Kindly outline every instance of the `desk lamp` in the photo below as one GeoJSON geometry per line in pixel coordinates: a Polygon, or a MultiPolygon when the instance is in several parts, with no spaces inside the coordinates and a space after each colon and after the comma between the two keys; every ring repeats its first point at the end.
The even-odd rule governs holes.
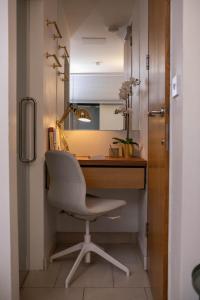
{"type": "Polygon", "coordinates": [[[56,125],[59,131],[60,145],[59,149],[60,148],[62,150],[69,151],[69,148],[65,137],[63,133],[62,126],[63,123],[70,113],[71,112],[76,116],[79,121],[86,122],[91,122],[91,117],[88,111],[84,109],[80,109],[77,104],[69,103],[62,116],[61,119],[56,121],[56,125]],[[61,144],[62,142],[63,146],[62,148],[61,144]],[[62,149],[63,148],[65,149],[62,149]]]}

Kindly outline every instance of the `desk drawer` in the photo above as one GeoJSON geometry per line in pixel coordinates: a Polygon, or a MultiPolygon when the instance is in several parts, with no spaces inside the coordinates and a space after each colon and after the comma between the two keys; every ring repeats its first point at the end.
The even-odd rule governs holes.
{"type": "Polygon", "coordinates": [[[145,168],[140,167],[142,168],[133,167],[135,168],[121,167],[82,167],[86,182],[88,188],[99,188],[104,189],[108,188],[119,189],[144,189],[145,185],[145,168]]]}

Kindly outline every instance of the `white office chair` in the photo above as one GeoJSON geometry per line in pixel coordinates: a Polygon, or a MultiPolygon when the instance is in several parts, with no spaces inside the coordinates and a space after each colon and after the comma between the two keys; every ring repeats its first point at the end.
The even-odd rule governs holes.
{"type": "Polygon", "coordinates": [[[52,255],[50,259],[52,261],[58,258],[80,250],[80,252],[65,282],[65,287],[67,288],[80,263],[84,256],[87,263],[90,263],[90,253],[92,252],[96,253],[123,271],[124,271],[128,277],[130,273],[128,268],[112,257],[91,241],[90,230],[90,221],[93,221],[99,217],[104,215],[111,211],[123,206],[127,203],[122,200],[96,198],[91,196],[86,196],[86,183],[82,171],[78,162],[72,154],[59,151],[48,151],[46,154],[46,161],[50,179],[50,187],[48,193],[48,199],[52,206],[64,211],[74,217],[80,219],[85,220],[86,224],[86,232],[84,238],[84,242],[78,244],[52,255]]]}

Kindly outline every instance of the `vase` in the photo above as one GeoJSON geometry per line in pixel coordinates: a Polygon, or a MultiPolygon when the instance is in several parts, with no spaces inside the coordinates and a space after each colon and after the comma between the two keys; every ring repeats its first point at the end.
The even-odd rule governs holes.
{"type": "Polygon", "coordinates": [[[134,145],[132,144],[123,144],[122,147],[122,156],[126,158],[128,158],[133,157],[134,153],[134,145]]]}

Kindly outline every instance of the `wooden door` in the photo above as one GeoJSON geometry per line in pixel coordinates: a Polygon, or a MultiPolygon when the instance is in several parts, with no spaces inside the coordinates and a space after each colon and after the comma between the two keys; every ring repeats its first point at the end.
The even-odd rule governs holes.
{"type": "Polygon", "coordinates": [[[169,181],[168,177],[169,171],[169,143],[168,139],[169,115],[170,71],[170,0],[149,0],[149,57],[150,61],[149,72],[149,129],[148,145],[149,149],[148,162],[149,163],[148,170],[148,223],[149,227],[148,240],[148,269],[154,300],[167,300],[168,246],[168,197],[169,181]]]}

